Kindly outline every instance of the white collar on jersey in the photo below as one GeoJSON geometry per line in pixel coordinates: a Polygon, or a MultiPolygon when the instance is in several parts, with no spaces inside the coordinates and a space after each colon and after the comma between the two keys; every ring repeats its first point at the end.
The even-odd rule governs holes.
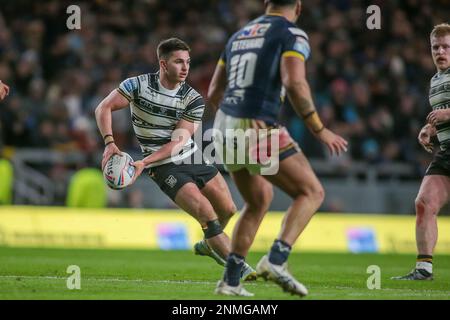
{"type": "Polygon", "coordinates": [[[162,93],[170,95],[175,95],[179,90],[183,83],[181,83],[174,89],[168,89],[163,86],[160,80],[159,71],[155,74],[157,74],[157,81],[159,89],[162,93]]]}

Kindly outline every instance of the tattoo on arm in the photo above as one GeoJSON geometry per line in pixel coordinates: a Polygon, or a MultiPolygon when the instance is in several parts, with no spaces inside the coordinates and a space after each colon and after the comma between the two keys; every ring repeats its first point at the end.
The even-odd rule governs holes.
{"type": "Polygon", "coordinates": [[[316,111],[314,106],[311,100],[307,98],[302,97],[298,97],[297,105],[298,109],[298,111],[301,115],[304,118],[316,111]]]}

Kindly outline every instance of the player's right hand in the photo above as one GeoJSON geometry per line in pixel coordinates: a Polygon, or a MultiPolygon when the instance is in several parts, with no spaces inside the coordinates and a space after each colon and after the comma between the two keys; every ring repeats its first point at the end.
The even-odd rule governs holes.
{"type": "Polygon", "coordinates": [[[122,155],[122,153],[119,149],[115,144],[116,143],[111,143],[106,146],[103,154],[102,163],[101,167],[103,172],[103,170],[107,162],[112,155],[117,154],[122,155]]]}
{"type": "Polygon", "coordinates": [[[323,130],[316,134],[317,138],[327,146],[329,150],[331,155],[335,154],[338,155],[343,152],[347,152],[347,150],[348,142],[342,137],[334,133],[325,127],[323,130]]]}
{"type": "Polygon", "coordinates": [[[0,101],[4,99],[9,93],[9,86],[5,85],[7,84],[2,83],[1,79],[0,82],[0,101]]]}
{"type": "Polygon", "coordinates": [[[433,151],[433,145],[430,141],[431,137],[431,130],[432,130],[431,126],[427,125],[423,127],[419,133],[418,137],[418,141],[427,152],[432,153],[433,151]]]}
{"type": "Polygon", "coordinates": [[[138,160],[140,161],[135,161],[132,163],[129,164],[135,167],[135,173],[131,182],[130,185],[134,183],[136,180],[141,174],[145,168],[145,164],[143,160],[138,160]]]}

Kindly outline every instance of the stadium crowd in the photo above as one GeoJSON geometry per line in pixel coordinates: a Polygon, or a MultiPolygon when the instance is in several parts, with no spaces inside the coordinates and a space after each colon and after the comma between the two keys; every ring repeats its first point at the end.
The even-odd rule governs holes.
{"type": "MultiPolygon", "coordinates": [[[[192,64],[188,82],[205,96],[215,66],[228,36],[240,27],[263,12],[263,0],[204,0],[78,1],[81,11],[81,30],[69,30],[66,26],[67,14],[66,9],[73,1],[46,0],[37,2],[17,1],[0,4],[0,79],[11,86],[9,97],[0,104],[0,146],[51,148],[61,150],[77,150],[88,153],[101,152],[104,146],[95,126],[94,110],[100,101],[125,78],[141,73],[158,71],[156,45],[161,39],[176,36],[186,41],[191,47],[192,64]]],[[[367,1],[347,0],[306,0],[298,25],[308,33],[313,54],[307,64],[308,76],[320,114],[325,124],[350,141],[350,153],[342,161],[360,160],[372,163],[407,162],[415,165],[420,174],[430,157],[420,147],[415,138],[430,109],[428,99],[429,78],[436,72],[430,56],[429,33],[435,24],[448,21],[448,0],[367,1]],[[373,4],[381,6],[381,30],[369,30],[366,26],[366,8],[373,4]]],[[[285,124],[309,158],[327,158],[327,153],[313,139],[289,106],[284,106],[280,121],[285,124]]],[[[121,149],[137,149],[138,145],[133,137],[129,110],[114,113],[114,131],[116,142],[121,149]]],[[[211,126],[212,116],[206,112],[204,130],[211,126]]]]}

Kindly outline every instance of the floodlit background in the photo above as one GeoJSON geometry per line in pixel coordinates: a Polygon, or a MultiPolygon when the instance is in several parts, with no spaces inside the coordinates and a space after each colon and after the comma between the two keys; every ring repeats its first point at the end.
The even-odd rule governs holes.
{"type": "MultiPolygon", "coordinates": [[[[177,210],[161,215],[161,209],[176,209],[174,205],[149,178],[141,176],[136,184],[122,191],[109,190],[98,177],[103,144],[95,123],[94,110],[100,101],[124,79],[138,74],[157,71],[156,46],[160,40],[175,36],[185,40],[191,47],[192,64],[188,82],[205,96],[216,63],[228,37],[247,22],[263,13],[263,0],[225,0],[47,1],[2,0],[0,4],[0,79],[11,87],[10,95],[0,105],[0,205],[0,243],[8,245],[64,245],[83,246],[92,242],[97,246],[163,247],[158,240],[181,236],[181,246],[188,248],[201,234],[193,219],[177,210]],[[69,30],[66,25],[69,15],[65,11],[71,4],[81,8],[81,30],[69,30]],[[104,224],[105,212],[80,208],[85,206],[100,208],[126,208],[121,217],[104,224]],[[127,228],[114,229],[114,221],[131,221],[127,228]],[[144,228],[142,236],[134,242],[137,225],[144,228]],[[108,232],[116,239],[110,240],[104,232],[109,222],[113,224],[108,232]],[[72,207],[67,217],[65,207],[72,207]]],[[[326,198],[320,210],[321,214],[306,231],[303,242],[306,248],[348,251],[359,245],[369,251],[415,251],[414,232],[414,201],[424,172],[432,157],[419,147],[416,137],[430,109],[428,101],[428,82],[436,71],[430,55],[429,34],[435,24],[449,21],[449,2],[445,0],[371,1],[331,0],[305,0],[298,25],[308,33],[313,55],[307,63],[308,78],[320,116],[328,127],[349,140],[350,148],[347,154],[338,158],[328,156],[325,148],[312,137],[289,105],[283,106],[280,118],[310,160],[326,191],[326,198]],[[381,30],[368,30],[366,7],[374,4],[381,7],[381,30]]],[[[132,133],[129,110],[114,112],[113,127],[116,144],[137,159],[141,157],[137,142],[132,133]]],[[[271,242],[278,228],[280,216],[269,212],[277,228],[263,226],[258,249],[271,242]]],[[[442,219],[438,250],[450,252],[449,220],[442,219]]],[[[271,211],[283,211],[290,205],[290,199],[277,189],[271,211]]],[[[227,173],[223,171],[239,209],[243,201],[227,173]]],[[[212,115],[206,111],[202,130],[212,127],[212,115]]],[[[449,214],[446,208],[440,215],[449,214]]]]}

